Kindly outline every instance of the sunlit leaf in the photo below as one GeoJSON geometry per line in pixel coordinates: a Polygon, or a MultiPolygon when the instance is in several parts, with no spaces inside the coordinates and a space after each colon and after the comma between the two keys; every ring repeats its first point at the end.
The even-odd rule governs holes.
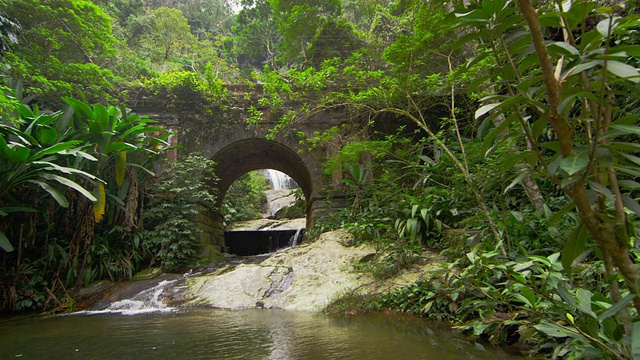
{"type": "Polygon", "coordinates": [[[90,106],[84,102],[79,100],[67,97],[63,97],[64,101],[71,106],[71,107],[78,115],[87,119],[94,120],[95,116],[90,106]]]}
{"type": "Polygon", "coordinates": [[[78,145],[81,142],[78,140],[72,140],[74,141],[69,141],[57,144],[50,147],[44,149],[36,153],[32,157],[32,159],[35,160],[39,159],[47,155],[55,154],[61,152],[61,151],[70,149],[78,145]]]}
{"type": "Polygon", "coordinates": [[[474,116],[476,120],[477,119],[481,117],[495,108],[501,105],[499,104],[501,103],[493,103],[485,105],[484,105],[477,109],[474,116]]]}
{"type": "Polygon", "coordinates": [[[68,207],[69,205],[67,198],[57,189],[49,184],[48,184],[44,182],[35,180],[33,180],[29,181],[38,185],[52,196],[61,207],[68,207]]]}
{"type": "Polygon", "coordinates": [[[56,181],[71,188],[75,190],[84,196],[91,201],[96,201],[97,199],[87,190],[77,183],[71,180],[57,175],[51,174],[44,174],[41,176],[47,179],[56,181]]]}
{"type": "Polygon", "coordinates": [[[584,169],[589,165],[589,159],[586,153],[579,153],[577,154],[573,154],[568,157],[563,159],[560,163],[560,168],[566,172],[570,175],[572,175],[584,169]]]}
{"type": "Polygon", "coordinates": [[[613,74],[620,77],[638,84],[640,81],[640,72],[637,68],[627,64],[617,61],[611,60],[607,62],[607,70],[613,74]]]}

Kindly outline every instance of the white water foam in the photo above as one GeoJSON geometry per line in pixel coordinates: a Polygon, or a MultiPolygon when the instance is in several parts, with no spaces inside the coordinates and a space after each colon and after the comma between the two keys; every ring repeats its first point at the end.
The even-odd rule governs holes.
{"type": "Polygon", "coordinates": [[[75,312],[69,315],[94,314],[110,314],[133,315],[161,312],[159,313],[174,312],[176,308],[168,307],[162,302],[160,298],[165,289],[170,285],[176,282],[178,280],[164,280],[152,288],[146,289],[133,296],[131,299],[125,299],[113,302],[107,309],[92,311],[83,311],[75,312]]]}

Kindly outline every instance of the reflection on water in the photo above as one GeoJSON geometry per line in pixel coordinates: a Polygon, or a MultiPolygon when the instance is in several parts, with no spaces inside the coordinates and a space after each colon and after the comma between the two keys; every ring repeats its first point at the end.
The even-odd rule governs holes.
{"type": "Polygon", "coordinates": [[[431,322],[409,316],[381,314],[343,319],[335,319],[316,314],[273,310],[253,310],[235,311],[204,309],[194,309],[185,312],[148,314],[133,316],[120,316],[112,314],[81,315],[31,319],[19,319],[0,322],[0,358],[49,359],[490,359],[509,358],[506,354],[492,350],[483,350],[480,346],[457,339],[445,328],[431,322]]]}

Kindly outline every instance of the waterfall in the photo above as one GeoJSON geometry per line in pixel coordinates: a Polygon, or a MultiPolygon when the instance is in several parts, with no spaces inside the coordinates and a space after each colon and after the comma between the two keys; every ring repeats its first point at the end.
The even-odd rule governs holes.
{"type": "Polygon", "coordinates": [[[79,314],[91,314],[114,313],[125,315],[133,315],[157,312],[172,312],[176,310],[171,307],[167,307],[162,301],[161,297],[164,292],[170,285],[174,284],[178,280],[164,280],[152,287],[141,291],[129,299],[124,299],[116,301],[110,304],[108,308],[103,310],[89,311],[83,311],[72,313],[72,315],[79,314]]]}
{"type": "Polygon", "coordinates": [[[291,237],[290,242],[290,247],[292,248],[296,247],[299,243],[301,239],[302,236],[301,235],[303,230],[304,230],[303,228],[299,228],[293,236],[291,237]]]}
{"type": "Polygon", "coordinates": [[[286,174],[276,170],[268,169],[267,174],[274,190],[282,190],[291,189],[295,183],[291,177],[286,174]]]}

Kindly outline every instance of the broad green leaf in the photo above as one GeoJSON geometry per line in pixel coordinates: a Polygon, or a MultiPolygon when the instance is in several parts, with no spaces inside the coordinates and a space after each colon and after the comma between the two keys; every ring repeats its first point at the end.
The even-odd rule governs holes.
{"type": "Polygon", "coordinates": [[[599,22],[596,27],[597,31],[601,34],[606,37],[609,37],[610,35],[611,30],[614,30],[616,26],[616,18],[614,17],[607,17],[599,22]]]}
{"type": "Polygon", "coordinates": [[[107,147],[106,151],[107,153],[123,151],[131,151],[136,150],[136,147],[130,144],[118,141],[119,142],[114,142],[110,144],[107,147]]]}
{"type": "Polygon", "coordinates": [[[26,145],[39,146],[39,142],[32,136],[31,135],[19,130],[14,127],[5,125],[5,124],[0,123],[0,130],[4,131],[17,137],[22,141],[24,145],[26,145]]]}
{"type": "Polygon", "coordinates": [[[575,1],[571,2],[565,2],[563,5],[570,4],[570,9],[565,9],[566,13],[565,19],[567,19],[570,30],[574,30],[577,26],[581,24],[586,17],[591,13],[596,6],[596,3],[592,1],[575,1]]]}
{"type": "MultiPolygon", "coordinates": [[[[525,162],[534,167],[538,159],[538,154],[534,151],[525,151],[527,152],[522,152],[517,155],[508,158],[501,164],[500,168],[504,171],[510,170],[515,165],[524,161],[525,162]]],[[[522,179],[522,177],[519,178],[522,179]]]]}
{"type": "Polygon", "coordinates": [[[589,315],[595,319],[597,319],[597,315],[593,311],[591,308],[591,300],[593,295],[590,291],[580,288],[579,287],[576,291],[577,305],[578,309],[582,312],[589,315]]]}
{"type": "Polygon", "coordinates": [[[564,269],[567,274],[572,274],[574,260],[576,260],[586,249],[586,243],[589,237],[589,233],[585,225],[581,221],[567,241],[562,250],[562,264],[564,269]]]}
{"type": "Polygon", "coordinates": [[[570,56],[570,57],[579,55],[579,50],[574,47],[568,43],[564,42],[556,41],[558,42],[552,42],[549,44],[547,46],[551,55],[564,56],[570,56]]]}
{"type": "Polygon", "coordinates": [[[37,210],[33,208],[29,207],[23,207],[19,206],[21,207],[4,207],[0,208],[0,216],[5,216],[9,214],[9,213],[20,212],[36,212],[37,210]]]}
{"type": "Polygon", "coordinates": [[[141,165],[134,163],[128,163],[127,166],[134,167],[140,169],[146,173],[152,176],[155,176],[155,173],[152,171],[148,169],[141,165]]]}
{"type": "Polygon", "coordinates": [[[78,145],[81,142],[78,140],[73,140],[71,141],[63,142],[44,149],[35,153],[31,158],[31,160],[36,160],[41,158],[47,155],[55,154],[61,152],[61,151],[70,149],[78,145]]]}
{"type": "Polygon", "coordinates": [[[569,75],[576,75],[582,72],[603,64],[603,60],[592,60],[585,63],[580,64],[570,69],[562,75],[563,78],[568,76],[569,75]]]}
{"type": "Polygon", "coordinates": [[[84,196],[88,199],[94,202],[98,200],[87,190],[77,183],[71,180],[57,175],[51,174],[44,174],[41,176],[47,179],[56,181],[71,188],[75,190],[84,196]]]}
{"type": "Polygon", "coordinates": [[[49,166],[45,169],[52,170],[56,170],[66,174],[79,174],[84,176],[90,179],[94,180],[103,181],[101,180],[95,176],[84,171],[73,168],[60,166],[56,164],[50,162],[42,161],[35,161],[32,163],[36,164],[40,164],[47,165],[49,166]]]}
{"type": "Polygon", "coordinates": [[[625,135],[630,134],[640,135],[640,126],[635,125],[615,124],[615,123],[610,125],[610,128],[621,132],[621,135],[625,135]]]}
{"type": "Polygon", "coordinates": [[[640,178],[640,170],[634,167],[635,168],[630,167],[615,166],[611,167],[613,168],[618,172],[630,175],[637,178],[640,178]]]}
{"type": "Polygon", "coordinates": [[[36,136],[39,140],[42,145],[50,145],[54,143],[55,143],[58,138],[58,135],[56,130],[48,126],[41,126],[37,128],[36,132],[36,136]]]}
{"type": "Polygon", "coordinates": [[[499,104],[501,103],[494,103],[490,104],[484,105],[477,109],[474,116],[476,120],[477,119],[481,117],[495,108],[501,105],[499,104]]]}
{"type": "Polygon", "coordinates": [[[94,119],[99,125],[101,129],[100,130],[104,132],[107,128],[109,124],[109,114],[107,109],[104,105],[100,104],[95,104],[94,106],[93,104],[94,119]]]}
{"type": "Polygon", "coordinates": [[[627,56],[629,56],[640,57],[640,45],[624,45],[620,46],[616,46],[614,51],[620,51],[625,52],[627,56]]]}
{"type": "Polygon", "coordinates": [[[15,250],[14,249],[9,240],[1,231],[0,234],[0,248],[1,248],[7,252],[11,252],[15,250]]]}
{"type": "Polygon", "coordinates": [[[605,186],[594,181],[590,181],[588,182],[591,188],[592,189],[598,193],[603,195],[606,199],[612,202],[614,202],[615,201],[614,196],[610,189],[609,189],[605,186]]]}
{"type": "Polygon", "coordinates": [[[76,148],[74,149],[70,149],[62,151],[59,153],[61,154],[74,156],[81,157],[87,160],[92,161],[98,161],[98,159],[94,156],[86,152],[76,148]]]}
{"type": "Polygon", "coordinates": [[[29,156],[30,152],[29,148],[22,145],[13,143],[11,147],[8,145],[2,136],[0,136],[0,155],[5,158],[11,162],[16,163],[20,163],[25,161],[29,156]]]}
{"type": "Polygon", "coordinates": [[[509,2],[506,0],[482,0],[481,4],[484,10],[487,14],[496,14],[505,9],[509,2]]]}
{"type": "Polygon", "coordinates": [[[519,173],[505,189],[503,192],[503,194],[505,194],[512,188],[516,185],[520,183],[523,178],[527,175],[525,172],[521,172],[523,173],[519,173]]]}
{"type": "Polygon", "coordinates": [[[622,198],[623,203],[626,208],[630,210],[638,216],[640,216],[640,204],[634,199],[626,195],[623,195],[622,198]]]}
{"type": "Polygon", "coordinates": [[[631,81],[635,83],[640,83],[640,71],[636,68],[630,65],[618,61],[610,60],[607,63],[607,70],[613,74],[621,78],[631,81]]]}
{"type": "Polygon", "coordinates": [[[95,116],[90,106],[84,102],[79,100],[67,97],[63,97],[64,101],[71,106],[71,107],[78,115],[87,119],[94,120],[95,116]]]}
{"type": "Polygon", "coordinates": [[[640,183],[630,180],[620,180],[619,183],[619,185],[623,188],[629,189],[636,190],[640,189],[640,183]]]}
{"type": "Polygon", "coordinates": [[[566,287],[566,286],[567,285],[562,283],[558,285],[557,290],[558,293],[563,300],[569,305],[573,307],[575,307],[575,300],[573,296],[569,292],[566,287]]]}
{"type": "Polygon", "coordinates": [[[520,288],[520,290],[521,294],[527,299],[530,304],[531,307],[535,309],[536,307],[536,296],[532,289],[526,286],[524,286],[520,288]]]}
{"type": "Polygon", "coordinates": [[[565,327],[562,327],[553,323],[543,321],[539,324],[534,326],[535,329],[541,332],[550,337],[555,337],[560,338],[569,337],[579,339],[584,341],[588,343],[588,341],[585,337],[580,334],[565,327]]]}
{"type": "Polygon", "coordinates": [[[46,183],[41,181],[33,180],[29,181],[38,185],[52,196],[61,207],[67,208],[69,205],[67,198],[57,189],[49,184],[46,183]]]}
{"type": "Polygon", "coordinates": [[[631,294],[626,296],[618,302],[614,304],[604,311],[598,316],[598,320],[601,322],[615,315],[622,309],[626,308],[627,305],[634,299],[636,295],[631,294]]]}
{"type": "Polygon", "coordinates": [[[118,141],[126,140],[129,135],[133,133],[137,133],[144,129],[146,126],[146,124],[139,124],[129,129],[117,138],[117,142],[118,141]]]}
{"type": "Polygon", "coordinates": [[[637,166],[640,166],[640,157],[637,157],[637,156],[624,153],[620,153],[618,154],[630,161],[637,166]]]}
{"type": "Polygon", "coordinates": [[[587,153],[579,153],[577,154],[573,154],[568,157],[563,159],[560,163],[560,168],[566,172],[570,175],[572,175],[586,168],[589,163],[589,159],[587,153]]]}

